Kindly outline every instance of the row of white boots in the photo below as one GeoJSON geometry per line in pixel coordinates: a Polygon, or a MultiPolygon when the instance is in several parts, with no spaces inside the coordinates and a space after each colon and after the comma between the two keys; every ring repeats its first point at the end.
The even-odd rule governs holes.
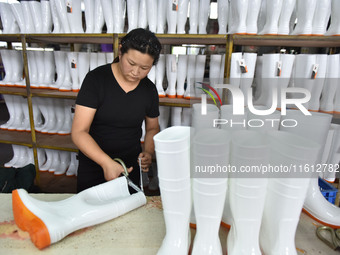
{"type": "MultiPolygon", "coordinates": [[[[61,175],[66,174],[66,176],[77,176],[78,164],[77,153],[75,152],[38,148],[37,150],[38,162],[40,171],[48,171],[57,175],[61,175]]],[[[8,162],[4,164],[4,167],[8,167],[21,168],[29,164],[35,164],[34,160],[33,149],[29,147],[20,145],[14,145],[13,143],[12,147],[13,151],[13,155],[12,159],[8,162]]]]}
{"type": "MultiPolygon", "coordinates": [[[[74,100],[70,99],[47,98],[41,97],[32,98],[33,115],[34,127],[37,132],[53,134],[66,135],[70,134],[72,125],[73,116],[72,109],[74,106],[74,100]]],[[[31,131],[30,124],[29,113],[27,100],[22,96],[2,94],[4,99],[9,113],[9,120],[0,126],[1,129],[21,131],[31,131]]]]}
{"type": "MultiPolygon", "coordinates": [[[[189,13],[189,34],[206,34],[210,11],[210,0],[184,0],[180,1],[148,0],[103,0],[99,1],[87,0],[83,1],[85,8],[85,24],[82,23],[82,0],[51,0],[49,1],[24,1],[12,3],[0,3],[0,14],[4,28],[2,33],[101,33],[105,23],[107,28],[107,33],[124,33],[125,17],[128,17],[128,31],[138,27],[147,28],[153,32],[175,34],[186,34],[186,25],[189,13]]],[[[269,1],[265,0],[217,0],[219,34],[234,33],[245,34],[320,35],[340,35],[340,3],[336,0],[273,0],[269,1]],[[329,29],[328,24],[331,19],[329,29]]]]}
{"type": "MultiPolygon", "coordinates": [[[[112,63],[114,57],[112,52],[79,52],[57,51],[28,51],[27,54],[29,75],[30,79],[30,86],[33,88],[41,88],[56,89],[60,91],[72,91],[77,92],[80,88],[83,80],[88,72],[101,65],[108,63],[112,63]]],[[[5,75],[4,79],[0,81],[0,85],[9,86],[18,86],[22,87],[26,86],[25,80],[23,77],[23,62],[22,51],[2,49],[0,51],[5,71],[5,75]]]]}
{"type": "MultiPolygon", "coordinates": [[[[336,227],[340,227],[340,209],[327,201],[320,192],[317,173],[307,169],[288,172],[276,171],[268,175],[260,173],[223,171],[209,172],[214,166],[234,166],[238,171],[244,167],[249,169],[266,165],[277,166],[311,166],[320,163],[331,124],[331,115],[323,113],[315,113],[311,116],[305,116],[299,111],[290,111],[288,118],[294,118],[300,124],[296,127],[291,128],[280,125],[280,131],[258,132],[251,130],[232,130],[190,127],[171,127],[162,131],[154,137],[159,181],[166,227],[166,234],[158,254],[187,254],[190,242],[188,222],[195,223],[197,230],[193,245],[192,254],[222,254],[218,231],[221,222],[231,226],[227,241],[228,254],[262,254],[260,248],[266,254],[297,254],[294,241],[296,229],[302,208],[319,221],[336,227]]],[[[335,151],[339,154],[339,148],[335,151]]]]}

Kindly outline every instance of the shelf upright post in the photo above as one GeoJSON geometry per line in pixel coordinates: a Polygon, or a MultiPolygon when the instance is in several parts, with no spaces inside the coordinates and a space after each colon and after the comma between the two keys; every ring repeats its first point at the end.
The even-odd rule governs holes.
{"type": "Polygon", "coordinates": [[[114,57],[115,59],[118,55],[119,51],[119,35],[115,33],[113,35],[113,47],[114,57]]]}
{"type": "MultiPolygon", "coordinates": [[[[234,44],[234,36],[233,34],[229,34],[227,35],[226,46],[226,52],[225,61],[224,80],[226,79],[229,80],[230,76],[231,57],[233,52],[234,44]]],[[[227,91],[225,90],[223,90],[222,100],[224,104],[228,103],[227,100],[227,91]]]]}
{"type": "Polygon", "coordinates": [[[31,134],[33,153],[34,157],[34,161],[36,172],[36,183],[39,187],[40,185],[40,180],[39,167],[37,153],[37,147],[35,129],[33,114],[32,99],[32,95],[30,85],[29,73],[28,66],[27,51],[26,42],[27,44],[26,38],[26,34],[22,34],[21,36],[22,50],[24,65],[24,70],[26,86],[27,101],[28,105],[30,124],[31,134]]]}

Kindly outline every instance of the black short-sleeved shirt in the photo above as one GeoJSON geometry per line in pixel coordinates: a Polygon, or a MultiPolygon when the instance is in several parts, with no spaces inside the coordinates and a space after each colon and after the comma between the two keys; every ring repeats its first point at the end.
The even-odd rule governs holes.
{"type": "MultiPolygon", "coordinates": [[[[123,159],[128,167],[133,166],[135,171],[130,172],[130,177],[137,185],[139,182],[139,174],[137,160],[138,155],[141,151],[140,139],[142,134],[142,123],[146,116],[152,118],[159,116],[159,101],[156,87],[147,77],[140,81],[139,85],[133,90],[127,93],[119,85],[114,76],[111,68],[111,64],[107,64],[96,68],[87,74],[82,84],[76,100],[76,104],[96,109],[96,111],[89,133],[105,153],[107,153],[111,158],[118,157],[123,159]]],[[[93,161],[80,152],[79,155],[78,180],[78,192],[85,189],[101,183],[105,182],[103,174],[102,168],[93,161]]]]}

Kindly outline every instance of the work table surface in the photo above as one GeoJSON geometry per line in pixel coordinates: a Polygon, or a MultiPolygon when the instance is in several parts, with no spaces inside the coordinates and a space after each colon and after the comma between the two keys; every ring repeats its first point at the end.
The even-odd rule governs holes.
{"type": "MultiPolygon", "coordinates": [[[[33,244],[30,240],[29,234],[19,229],[15,224],[12,209],[12,201],[11,194],[0,194],[0,255],[29,255],[33,254],[54,255],[90,255],[97,254],[103,255],[107,254],[128,255],[151,255],[156,254],[160,246],[165,235],[165,227],[160,197],[147,197],[147,204],[137,209],[110,221],[94,226],[74,232],[60,241],[40,251],[33,244]]],[[[320,224],[302,212],[296,235],[296,244],[299,255],[303,254],[314,255],[338,255],[340,251],[334,251],[316,237],[315,230],[320,224]]],[[[71,194],[30,194],[35,198],[46,201],[60,201],[73,195],[71,194]]],[[[220,237],[223,249],[223,254],[226,254],[226,241],[228,230],[226,227],[221,226],[220,231],[220,237]]],[[[195,234],[195,230],[191,228],[191,238],[193,239],[195,234]]]]}

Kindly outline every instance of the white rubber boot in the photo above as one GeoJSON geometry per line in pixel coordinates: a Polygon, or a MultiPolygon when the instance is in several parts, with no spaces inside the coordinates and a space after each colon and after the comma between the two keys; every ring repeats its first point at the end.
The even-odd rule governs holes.
{"type": "Polygon", "coordinates": [[[52,89],[59,89],[62,85],[64,81],[66,65],[65,53],[62,51],[54,51],[54,55],[56,71],[57,76],[56,81],[49,86],[52,89]]]}
{"type": "Polygon", "coordinates": [[[15,129],[18,131],[30,131],[30,126],[29,111],[27,101],[28,100],[23,97],[19,97],[21,96],[17,97],[20,99],[20,103],[22,110],[23,115],[22,122],[20,126],[15,129]]]}
{"type": "Polygon", "coordinates": [[[102,30],[105,23],[103,8],[102,9],[101,1],[95,1],[94,6],[94,33],[102,33],[102,30]]]}
{"type": "Polygon", "coordinates": [[[84,33],[84,30],[82,24],[82,19],[81,0],[73,0],[71,1],[67,1],[67,14],[68,22],[70,27],[71,33],[84,33]]]}
{"type": "Polygon", "coordinates": [[[66,135],[71,133],[72,123],[72,109],[74,102],[74,100],[70,99],[64,99],[64,124],[62,128],[58,132],[59,135],[66,135]]]}
{"type": "Polygon", "coordinates": [[[181,124],[183,126],[191,126],[191,116],[192,116],[191,114],[192,110],[191,108],[183,107],[182,111],[181,124]]]}
{"type": "Polygon", "coordinates": [[[340,35],[340,5],[339,1],[333,0],[332,0],[331,7],[331,23],[325,35],[340,35]]]}
{"type": "Polygon", "coordinates": [[[71,160],[70,153],[71,152],[65,151],[59,151],[60,161],[60,165],[59,163],[58,170],[57,168],[54,172],[54,175],[61,175],[65,174],[69,166],[71,160]]]}
{"type": "Polygon", "coordinates": [[[233,34],[245,34],[247,31],[246,20],[247,20],[248,0],[231,0],[230,3],[230,15],[231,13],[230,19],[232,19],[233,20],[229,30],[228,33],[233,34]]]}
{"type": "Polygon", "coordinates": [[[90,56],[89,52],[78,52],[78,74],[79,84],[79,88],[80,90],[83,81],[87,73],[89,72],[90,68],[90,56]]]}
{"type": "Polygon", "coordinates": [[[132,30],[137,28],[139,19],[138,18],[139,12],[139,8],[140,0],[127,0],[127,7],[128,25],[128,32],[132,30]]]}
{"type": "Polygon", "coordinates": [[[45,71],[44,58],[44,51],[34,51],[35,56],[35,60],[37,68],[37,75],[38,73],[37,81],[36,85],[40,88],[44,83],[44,78],[46,70],[45,71]]]}
{"type": "Polygon", "coordinates": [[[24,69],[22,53],[21,51],[14,50],[10,50],[9,53],[11,60],[12,65],[11,66],[12,71],[11,72],[11,76],[12,82],[11,80],[10,85],[18,86],[21,87],[25,87],[25,79],[23,79],[23,67],[24,69]]]}
{"type": "MultiPolygon", "coordinates": [[[[279,173],[268,179],[268,184],[260,234],[260,243],[263,253],[276,255],[283,254],[296,254],[295,238],[295,234],[309,183],[309,178],[310,174],[304,173],[305,177],[297,178],[297,176],[291,175],[284,173],[279,173]]],[[[314,165],[320,146],[314,142],[300,136],[283,131],[279,132],[270,132],[269,137],[272,153],[270,164],[273,166],[284,166],[288,168],[291,164],[296,165],[314,165]]]]}
{"type": "Polygon", "coordinates": [[[330,131],[333,131],[333,135],[329,152],[329,155],[326,162],[330,167],[329,171],[326,171],[323,178],[328,182],[335,182],[336,178],[336,171],[334,171],[335,167],[340,161],[340,152],[339,154],[340,146],[340,125],[338,124],[333,124],[335,123],[331,124],[331,128],[330,131]]]}
{"type": "Polygon", "coordinates": [[[10,52],[12,50],[4,49],[0,49],[1,56],[3,64],[5,71],[5,77],[1,80],[0,84],[3,86],[11,85],[12,77],[13,72],[11,71],[13,70],[12,65],[11,55],[10,52]]]}
{"type": "Polygon", "coordinates": [[[45,152],[45,149],[41,148],[37,148],[37,153],[38,161],[39,169],[43,166],[47,159],[45,152]]]}
{"type": "Polygon", "coordinates": [[[171,126],[181,126],[182,121],[181,116],[182,118],[182,107],[171,107],[171,126]]]}
{"type": "Polygon", "coordinates": [[[195,73],[196,59],[196,55],[188,55],[187,76],[186,74],[187,83],[187,86],[184,94],[184,98],[187,99],[194,98],[195,96],[195,73]]]}
{"type": "Polygon", "coordinates": [[[196,103],[192,105],[192,126],[195,130],[196,133],[197,131],[205,129],[218,128],[213,126],[214,122],[214,120],[219,118],[219,109],[216,105],[212,104],[207,104],[206,114],[202,114],[202,104],[200,103],[196,103]]]}
{"type": "Polygon", "coordinates": [[[44,67],[44,75],[42,84],[39,86],[42,88],[49,88],[54,84],[54,80],[56,71],[56,66],[55,62],[54,55],[53,51],[44,51],[44,61],[43,59],[44,67]]]}
{"type": "MultiPolygon", "coordinates": [[[[230,73],[230,85],[237,87],[237,88],[240,87],[241,79],[242,71],[241,73],[240,61],[241,61],[243,57],[241,52],[235,52],[231,54],[230,73]]],[[[232,105],[233,99],[231,94],[228,90],[228,103],[232,105]]]]}
{"type": "Polygon", "coordinates": [[[168,88],[167,86],[166,93],[167,97],[171,98],[175,98],[176,96],[176,88],[177,70],[176,55],[172,54],[167,54],[165,55],[166,61],[166,75],[168,83],[168,88]]]}
{"type": "Polygon", "coordinates": [[[326,32],[331,12],[331,0],[322,0],[317,2],[312,24],[312,34],[315,35],[324,35],[326,32]]]}
{"type": "Polygon", "coordinates": [[[70,70],[72,81],[72,91],[74,92],[78,92],[80,87],[79,80],[79,65],[78,56],[78,52],[68,52],[67,54],[68,62],[67,66],[71,69],[70,70]]]}
{"type": "Polygon", "coordinates": [[[162,34],[164,34],[165,30],[166,23],[167,11],[167,5],[166,1],[164,1],[158,0],[157,7],[157,33],[162,34]]]}
{"type": "Polygon", "coordinates": [[[41,16],[42,24],[41,33],[51,33],[52,25],[52,15],[51,11],[50,0],[42,0],[41,2],[40,0],[41,8],[41,16]]]}
{"type": "Polygon", "coordinates": [[[335,54],[331,55],[328,55],[327,69],[326,74],[326,78],[322,92],[320,102],[320,111],[322,112],[329,113],[333,113],[334,111],[334,100],[340,76],[339,71],[338,71],[340,67],[340,54],[335,54]]]}
{"type": "Polygon", "coordinates": [[[157,66],[153,65],[150,70],[147,76],[149,80],[153,82],[155,85],[156,75],[156,67],[157,66]]]}
{"type": "Polygon", "coordinates": [[[43,133],[48,133],[55,134],[55,132],[52,132],[56,126],[57,121],[56,116],[54,102],[53,98],[40,98],[41,102],[43,102],[43,104],[40,104],[40,109],[42,109],[42,107],[46,107],[47,111],[47,116],[44,115],[45,121],[44,125],[41,130],[40,132],[43,133]]]}
{"type": "Polygon", "coordinates": [[[28,147],[26,146],[20,146],[19,149],[19,157],[18,159],[12,167],[17,168],[21,168],[29,164],[29,154],[30,152],[28,147]]]}
{"type": "Polygon", "coordinates": [[[114,180],[87,189],[70,198],[61,201],[53,202],[45,202],[33,198],[23,189],[16,189],[12,194],[14,218],[18,226],[22,229],[28,231],[34,244],[40,249],[42,249],[62,239],[69,234],[77,230],[104,222],[120,216],[145,204],[147,199],[144,194],[140,192],[130,195],[128,189],[127,181],[125,177],[121,177],[114,180]],[[34,215],[35,220],[26,217],[26,215],[34,215]],[[35,222],[39,222],[38,227],[35,222]]]}
{"type": "Polygon", "coordinates": [[[151,32],[156,33],[157,31],[157,26],[158,8],[158,0],[146,0],[146,5],[147,9],[146,10],[147,16],[148,28],[151,32]]]}
{"type": "Polygon", "coordinates": [[[266,3],[266,21],[264,27],[259,33],[260,34],[274,34],[272,35],[278,34],[278,24],[283,3],[283,0],[270,0],[272,1],[267,0],[266,3]]]}
{"type": "Polygon", "coordinates": [[[169,106],[159,106],[160,115],[159,116],[159,121],[160,131],[161,131],[167,128],[169,124],[170,108],[169,106]]]}
{"type": "MultiPolygon", "coordinates": [[[[245,105],[249,104],[248,103],[248,89],[252,86],[254,78],[256,62],[257,57],[257,53],[244,53],[243,56],[243,58],[247,67],[247,72],[241,74],[240,85],[240,89],[242,90],[243,94],[245,97],[245,105]]],[[[251,98],[250,98],[251,100],[253,99],[251,98]]]]}
{"type": "Polygon", "coordinates": [[[199,6],[199,0],[190,0],[190,9],[189,14],[190,12],[189,21],[189,34],[197,34],[198,32],[198,24],[199,6]]]}
{"type": "Polygon", "coordinates": [[[292,35],[310,35],[312,34],[313,26],[313,19],[316,8],[317,2],[316,0],[298,0],[296,5],[297,9],[297,23],[292,33],[292,35]]]}
{"type": "Polygon", "coordinates": [[[39,132],[43,126],[43,122],[42,113],[39,108],[39,103],[40,105],[39,99],[38,97],[34,97],[33,96],[32,101],[33,117],[35,130],[39,132]]]}
{"type": "Polygon", "coordinates": [[[55,3],[59,19],[61,22],[63,33],[71,33],[71,29],[70,28],[71,24],[69,24],[68,15],[67,11],[68,12],[65,0],[55,0],[55,3]]]}
{"type": "Polygon", "coordinates": [[[56,5],[56,1],[58,0],[50,0],[51,16],[52,17],[53,29],[52,33],[63,33],[63,30],[60,18],[58,14],[57,6],[56,5]]]}
{"type": "MultiPolygon", "coordinates": [[[[94,23],[95,16],[95,1],[88,0],[84,0],[85,12],[85,20],[86,26],[85,33],[93,33],[94,31],[94,27],[95,21],[94,23]]],[[[100,2],[101,1],[96,1],[96,2],[100,2]]]]}
{"type": "MultiPolygon", "coordinates": [[[[11,9],[17,23],[19,27],[20,33],[25,34],[26,32],[26,25],[25,20],[23,14],[22,6],[19,2],[15,2],[9,5],[11,9]]],[[[0,12],[1,17],[5,17],[2,14],[1,9],[0,12]]],[[[0,5],[0,9],[2,6],[3,5],[0,5]]],[[[4,30],[3,33],[5,33],[4,30]]],[[[6,11],[6,6],[5,9],[6,11]]]]}
{"type": "Polygon", "coordinates": [[[70,156],[71,158],[69,166],[66,173],[66,176],[77,176],[77,174],[79,162],[77,158],[77,153],[75,152],[70,152],[71,155],[70,156]]]}
{"type": "Polygon", "coordinates": [[[248,2],[247,18],[246,21],[246,33],[249,34],[257,34],[258,30],[257,25],[258,18],[261,5],[261,0],[254,0],[248,2]]]}
{"type": "MultiPolygon", "coordinates": [[[[24,117],[24,113],[23,113],[21,96],[14,96],[13,99],[14,118],[14,120],[11,124],[11,125],[6,128],[9,130],[16,130],[22,126],[23,121],[24,117]]],[[[27,105],[26,106],[27,108],[27,105]]]]}
{"type": "Polygon", "coordinates": [[[41,5],[40,1],[28,1],[28,4],[32,15],[34,27],[35,27],[35,33],[42,33],[42,28],[43,24],[42,21],[42,16],[41,5]]]}
{"type": "Polygon", "coordinates": [[[97,66],[98,68],[98,54],[95,52],[90,52],[90,71],[96,68],[97,66]]]}
{"type": "Polygon", "coordinates": [[[58,150],[52,150],[52,160],[50,168],[47,170],[51,173],[55,173],[54,172],[59,170],[61,160],[60,162],[60,151],[58,150]]]}
{"type": "Polygon", "coordinates": [[[52,103],[54,107],[53,109],[55,114],[56,121],[54,126],[48,132],[52,134],[57,134],[62,128],[64,124],[65,118],[64,104],[64,100],[62,99],[56,98],[52,98],[52,103]]]}
{"type": "Polygon", "coordinates": [[[163,211],[166,228],[166,234],[161,246],[157,254],[188,254],[190,242],[189,235],[189,222],[191,206],[190,162],[190,127],[177,127],[169,127],[154,136],[155,148],[157,160],[159,183],[163,207],[163,211]]]}
{"type": "Polygon", "coordinates": [[[207,26],[209,17],[210,9],[210,0],[200,0],[199,9],[199,13],[198,17],[199,21],[199,34],[207,34],[207,26]]]}
{"type": "Polygon", "coordinates": [[[30,9],[29,5],[29,1],[21,1],[22,9],[24,18],[26,25],[26,33],[36,33],[35,28],[33,20],[33,16],[30,9]]]}
{"type": "Polygon", "coordinates": [[[170,34],[176,34],[177,20],[177,5],[173,4],[173,1],[167,1],[167,10],[166,15],[167,19],[167,33],[170,34]]]}
{"type": "Polygon", "coordinates": [[[28,65],[30,81],[30,87],[33,88],[39,88],[39,87],[38,80],[39,82],[38,75],[39,75],[38,71],[37,60],[37,56],[36,52],[32,51],[28,51],[27,53],[28,65]]]}
{"type": "Polygon", "coordinates": [[[39,170],[43,172],[45,171],[49,171],[50,167],[51,167],[53,158],[53,151],[55,150],[49,149],[45,149],[46,159],[44,163],[40,167],[39,165],[39,170]]]}
{"type": "Polygon", "coordinates": [[[194,78],[195,84],[195,94],[197,97],[201,97],[200,96],[203,92],[202,90],[197,88],[202,86],[202,85],[198,83],[203,82],[204,78],[205,67],[206,61],[206,55],[197,55],[196,57],[195,74],[194,78]]]}
{"type": "Polygon", "coordinates": [[[9,118],[8,121],[0,126],[1,129],[6,129],[10,126],[11,126],[15,119],[14,102],[14,95],[4,94],[2,95],[4,100],[9,114],[9,118]]]}
{"type": "Polygon", "coordinates": [[[139,17],[138,26],[140,28],[142,28],[146,29],[147,27],[148,22],[147,19],[148,19],[147,17],[146,0],[140,0],[139,8],[139,12],[138,17],[139,17]]]}
{"type": "MultiPolygon", "coordinates": [[[[195,173],[192,189],[196,223],[196,233],[191,254],[222,254],[222,249],[219,234],[219,230],[227,188],[227,175],[224,176],[216,175],[216,177],[208,178],[205,174],[195,173]]],[[[210,129],[195,133],[193,144],[193,161],[194,167],[208,167],[214,164],[221,166],[227,166],[229,162],[230,143],[231,137],[226,130],[210,129]],[[206,137],[210,137],[207,141],[206,137]]]]}
{"type": "Polygon", "coordinates": [[[183,98],[185,90],[184,89],[187,72],[188,59],[188,55],[187,55],[182,54],[178,55],[177,74],[177,81],[176,94],[177,98],[183,98]]]}
{"type": "Polygon", "coordinates": [[[3,2],[1,3],[0,4],[0,13],[2,24],[2,29],[3,27],[2,33],[5,34],[13,34],[21,32],[17,22],[16,21],[15,15],[13,14],[12,9],[9,3],[5,3],[3,2]]]}
{"type": "Polygon", "coordinates": [[[326,54],[317,54],[316,57],[316,63],[318,64],[318,68],[317,72],[316,79],[314,79],[312,88],[311,93],[311,98],[309,101],[308,105],[308,109],[311,111],[319,111],[320,105],[320,100],[321,94],[326,78],[327,65],[328,55],[326,54]]]}
{"type": "Polygon", "coordinates": [[[100,66],[105,65],[106,63],[106,53],[104,52],[98,52],[97,55],[97,65],[100,66]]]}
{"type": "Polygon", "coordinates": [[[227,1],[221,0],[217,0],[218,12],[218,23],[219,27],[218,34],[226,34],[227,32],[228,19],[229,11],[229,2],[227,1]]]}
{"type": "MultiPolygon", "coordinates": [[[[227,242],[228,255],[247,255],[251,254],[256,255],[261,255],[259,244],[259,234],[265,200],[267,184],[267,179],[262,177],[256,179],[256,183],[252,177],[253,175],[241,175],[237,179],[237,172],[235,176],[230,176],[229,183],[229,195],[230,207],[232,215],[232,222],[230,231],[228,235],[227,242]]],[[[259,133],[255,131],[244,130],[234,132],[232,137],[230,163],[238,169],[242,166],[254,166],[268,163],[269,159],[270,147],[265,134],[259,133]]]]}
{"type": "MultiPolygon", "coordinates": [[[[113,33],[123,33],[124,31],[125,20],[126,10],[126,5],[125,0],[112,0],[112,8],[113,12],[111,14],[113,17],[113,23],[114,21],[113,28],[113,33]]],[[[104,8],[105,9],[104,5],[102,5],[104,12],[105,12],[104,8]]]]}
{"type": "Polygon", "coordinates": [[[20,149],[21,151],[20,147],[21,147],[20,145],[16,145],[12,144],[13,156],[10,161],[5,163],[4,166],[4,167],[8,168],[13,167],[14,164],[18,161],[20,154],[20,149]]]}
{"type": "Polygon", "coordinates": [[[188,14],[189,0],[181,0],[183,1],[179,1],[178,5],[177,18],[177,34],[185,34],[185,27],[188,17],[187,18],[188,14]]]}
{"type": "Polygon", "coordinates": [[[278,34],[281,35],[288,35],[293,31],[290,31],[290,24],[293,12],[295,8],[296,2],[296,0],[285,0],[287,1],[283,1],[279,20],[278,25],[278,34]]]}
{"type": "Polygon", "coordinates": [[[72,84],[71,67],[71,63],[69,63],[68,58],[68,52],[65,52],[61,51],[61,53],[65,56],[61,57],[64,58],[65,63],[64,64],[65,66],[63,80],[61,86],[59,87],[59,91],[72,91],[72,84]]]}

